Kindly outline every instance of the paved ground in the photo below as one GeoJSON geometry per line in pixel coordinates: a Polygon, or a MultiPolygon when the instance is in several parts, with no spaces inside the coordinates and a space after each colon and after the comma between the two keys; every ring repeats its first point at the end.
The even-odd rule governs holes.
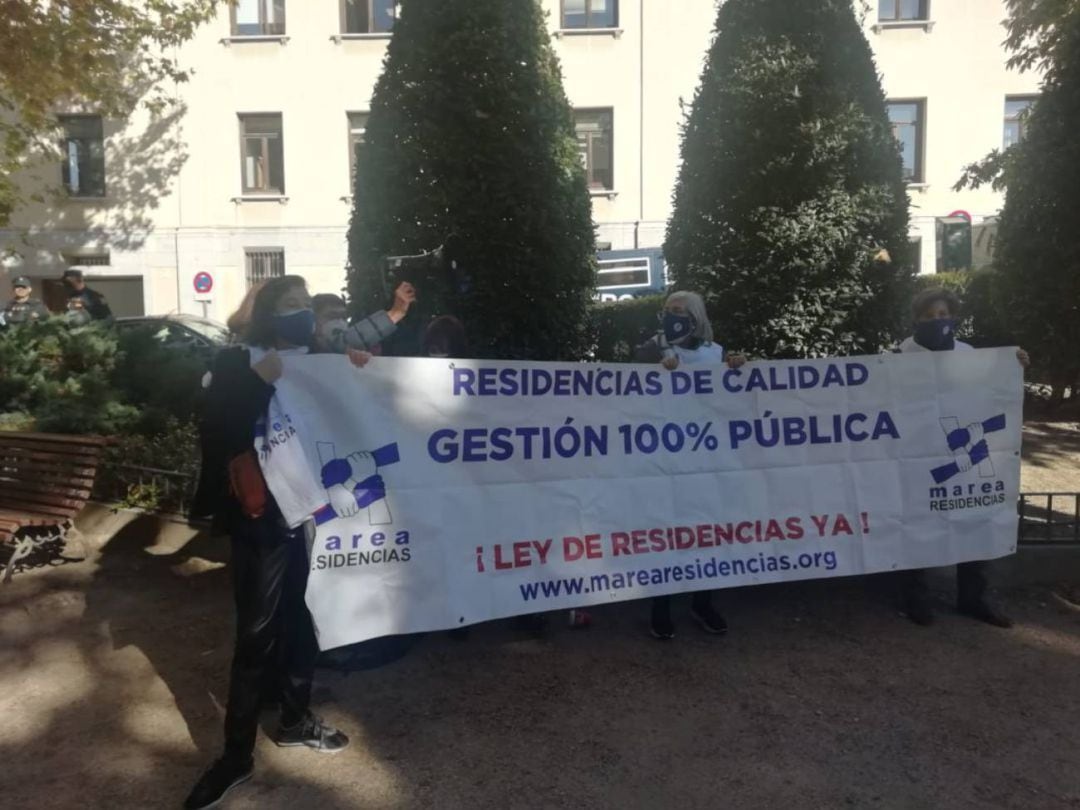
{"type": "MultiPolygon", "coordinates": [[[[482,627],[466,643],[432,635],[396,664],[350,676],[323,671],[315,695],[321,711],[352,734],[356,745],[336,758],[277,748],[260,738],[257,777],[225,806],[239,808],[691,807],[1080,808],[1080,709],[1075,698],[1080,675],[1080,608],[1053,589],[1007,593],[1005,602],[1020,624],[1009,632],[986,627],[950,614],[943,591],[939,623],[922,629],[897,617],[888,580],[869,579],[731,591],[722,599],[734,631],[726,640],[704,637],[681,614],[677,641],[663,645],[645,637],[642,605],[622,605],[596,612],[594,628],[576,631],[554,626],[547,641],[524,640],[503,624],[482,627]]],[[[197,773],[217,752],[230,639],[231,608],[220,543],[200,537],[180,548],[168,540],[147,548],[154,528],[143,518],[126,527],[83,562],[26,572],[0,591],[0,715],[7,720],[0,744],[5,806],[46,808],[152,808],[177,806],[197,773]]]]}
{"type": "MultiPolygon", "coordinates": [[[[1061,571],[1063,586],[1006,593],[1002,598],[1019,625],[1009,632],[978,625],[949,613],[947,579],[940,594],[941,619],[933,628],[918,628],[898,617],[888,579],[872,578],[727,592],[722,600],[733,629],[726,640],[704,637],[679,613],[679,638],[667,645],[646,638],[642,605],[622,605],[598,611],[590,631],[554,627],[547,641],[523,640],[504,624],[480,627],[466,643],[432,635],[396,664],[350,676],[322,671],[315,695],[321,712],[350,732],[356,744],[337,758],[277,748],[260,738],[257,776],[225,805],[234,808],[410,808],[655,807],[1080,808],[1080,604],[1080,571],[1061,571]]],[[[152,808],[177,806],[201,768],[217,754],[232,623],[222,542],[172,529],[161,535],[150,518],[99,515],[86,523],[92,554],[85,562],[28,571],[0,591],[0,766],[3,806],[43,808],[152,808]]],[[[1025,489],[1079,490],[1080,433],[1075,425],[1026,428],[1025,489]]]]}

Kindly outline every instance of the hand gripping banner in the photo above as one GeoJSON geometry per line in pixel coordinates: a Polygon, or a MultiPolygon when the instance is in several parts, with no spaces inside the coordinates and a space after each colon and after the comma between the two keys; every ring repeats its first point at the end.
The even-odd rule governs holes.
{"type": "Polygon", "coordinates": [[[495,362],[376,358],[362,370],[333,355],[288,357],[257,448],[269,486],[290,525],[314,518],[307,599],[324,649],[384,635],[451,628],[501,617],[682,592],[945,565],[1006,555],[1015,550],[1020,461],[1022,381],[1013,349],[750,363],[736,371],[721,365],[664,370],[658,366],[495,362]]]}

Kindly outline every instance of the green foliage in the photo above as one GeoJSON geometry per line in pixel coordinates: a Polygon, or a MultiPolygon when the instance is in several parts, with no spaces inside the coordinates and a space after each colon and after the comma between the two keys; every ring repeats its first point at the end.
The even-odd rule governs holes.
{"type": "Polygon", "coordinates": [[[658,313],[662,310],[665,298],[662,294],[622,301],[594,304],[592,308],[592,318],[596,344],[594,359],[603,362],[631,362],[635,349],[658,331],[658,313]]]}
{"type": "Polygon", "coordinates": [[[877,351],[897,336],[913,273],[907,236],[908,202],[898,149],[891,131],[872,55],[849,0],[728,0],[719,9],[715,38],[684,130],[681,168],[664,250],[676,286],[704,294],[720,340],[729,348],[767,357],[805,357],[877,351]]]}
{"type": "Polygon", "coordinates": [[[6,421],[24,429],[31,418],[37,431],[110,435],[130,433],[154,434],[165,429],[171,418],[187,422],[193,418],[201,390],[199,382],[205,366],[197,357],[161,347],[147,332],[135,332],[118,337],[110,326],[99,323],[73,328],[59,318],[0,331],[0,413],[9,415],[6,421]]]}
{"type": "Polygon", "coordinates": [[[1044,72],[1042,91],[1037,101],[1028,109],[1024,139],[1002,154],[996,152],[968,169],[958,185],[978,186],[986,181],[1006,190],[1006,200],[999,219],[995,263],[1001,275],[998,299],[1002,303],[1007,331],[1031,353],[1035,374],[1051,384],[1056,400],[1080,380],[1080,239],[1076,228],[1080,209],[1080,138],[1075,137],[1080,125],[1080,4],[1074,0],[1010,0],[1009,45],[1014,51],[1013,61],[1020,67],[1039,66],[1044,72]]]}
{"type": "Polygon", "coordinates": [[[40,2],[36,0],[6,0],[0,4],[0,124],[0,228],[6,224],[15,208],[25,201],[14,173],[56,160],[57,109],[70,110],[73,99],[85,109],[108,118],[125,119],[141,100],[152,109],[162,110],[176,83],[185,81],[189,74],[175,60],[175,48],[191,38],[200,24],[214,16],[219,0],[95,0],[91,2],[40,2]]]}
{"type": "Polygon", "coordinates": [[[463,276],[421,286],[417,311],[408,318],[390,349],[401,354],[416,350],[416,335],[431,313],[453,314],[463,320],[476,356],[529,359],[578,359],[589,350],[588,308],[595,275],[595,245],[589,196],[576,148],[572,117],[541,10],[536,0],[405,0],[373,98],[363,147],[357,162],[350,233],[350,291],[357,314],[387,306],[382,257],[427,251],[450,239],[463,276]]]}
{"type": "Polygon", "coordinates": [[[200,457],[198,433],[193,422],[168,417],[160,431],[152,435],[133,434],[121,437],[106,452],[106,463],[99,474],[96,488],[98,493],[125,508],[137,508],[155,511],[165,510],[180,511],[191,484],[198,474],[200,457]],[[177,474],[168,476],[132,470],[132,466],[167,471],[177,474]]]}

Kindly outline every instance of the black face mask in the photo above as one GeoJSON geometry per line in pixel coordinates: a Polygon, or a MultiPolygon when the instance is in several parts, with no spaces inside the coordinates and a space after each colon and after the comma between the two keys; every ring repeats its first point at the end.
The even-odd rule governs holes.
{"type": "Polygon", "coordinates": [[[929,350],[936,351],[951,350],[955,348],[955,332],[956,322],[952,317],[916,322],[913,338],[916,343],[929,350]]]}

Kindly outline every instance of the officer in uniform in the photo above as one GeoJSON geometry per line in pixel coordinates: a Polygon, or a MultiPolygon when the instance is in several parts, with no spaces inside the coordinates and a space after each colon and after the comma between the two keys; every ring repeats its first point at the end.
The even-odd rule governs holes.
{"type": "Polygon", "coordinates": [[[40,321],[49,317],[49,311],[39,299],[31,297],[32,289],[30,279],[25,276],[17,276],[12,282],[13,296],[5,306],[3,312],[3,321],[10,325],[18,325],[40,321]]]}
{"type": "Polygon", "coordinates": [[[84,312],[93,320],[100,320],[112,318],[111,310],[102,294],[86,286],[82,271],[71,267],[63,273],[62,279],[68,290],[69,298],[68,311],[80,310],[84,312]]]}

